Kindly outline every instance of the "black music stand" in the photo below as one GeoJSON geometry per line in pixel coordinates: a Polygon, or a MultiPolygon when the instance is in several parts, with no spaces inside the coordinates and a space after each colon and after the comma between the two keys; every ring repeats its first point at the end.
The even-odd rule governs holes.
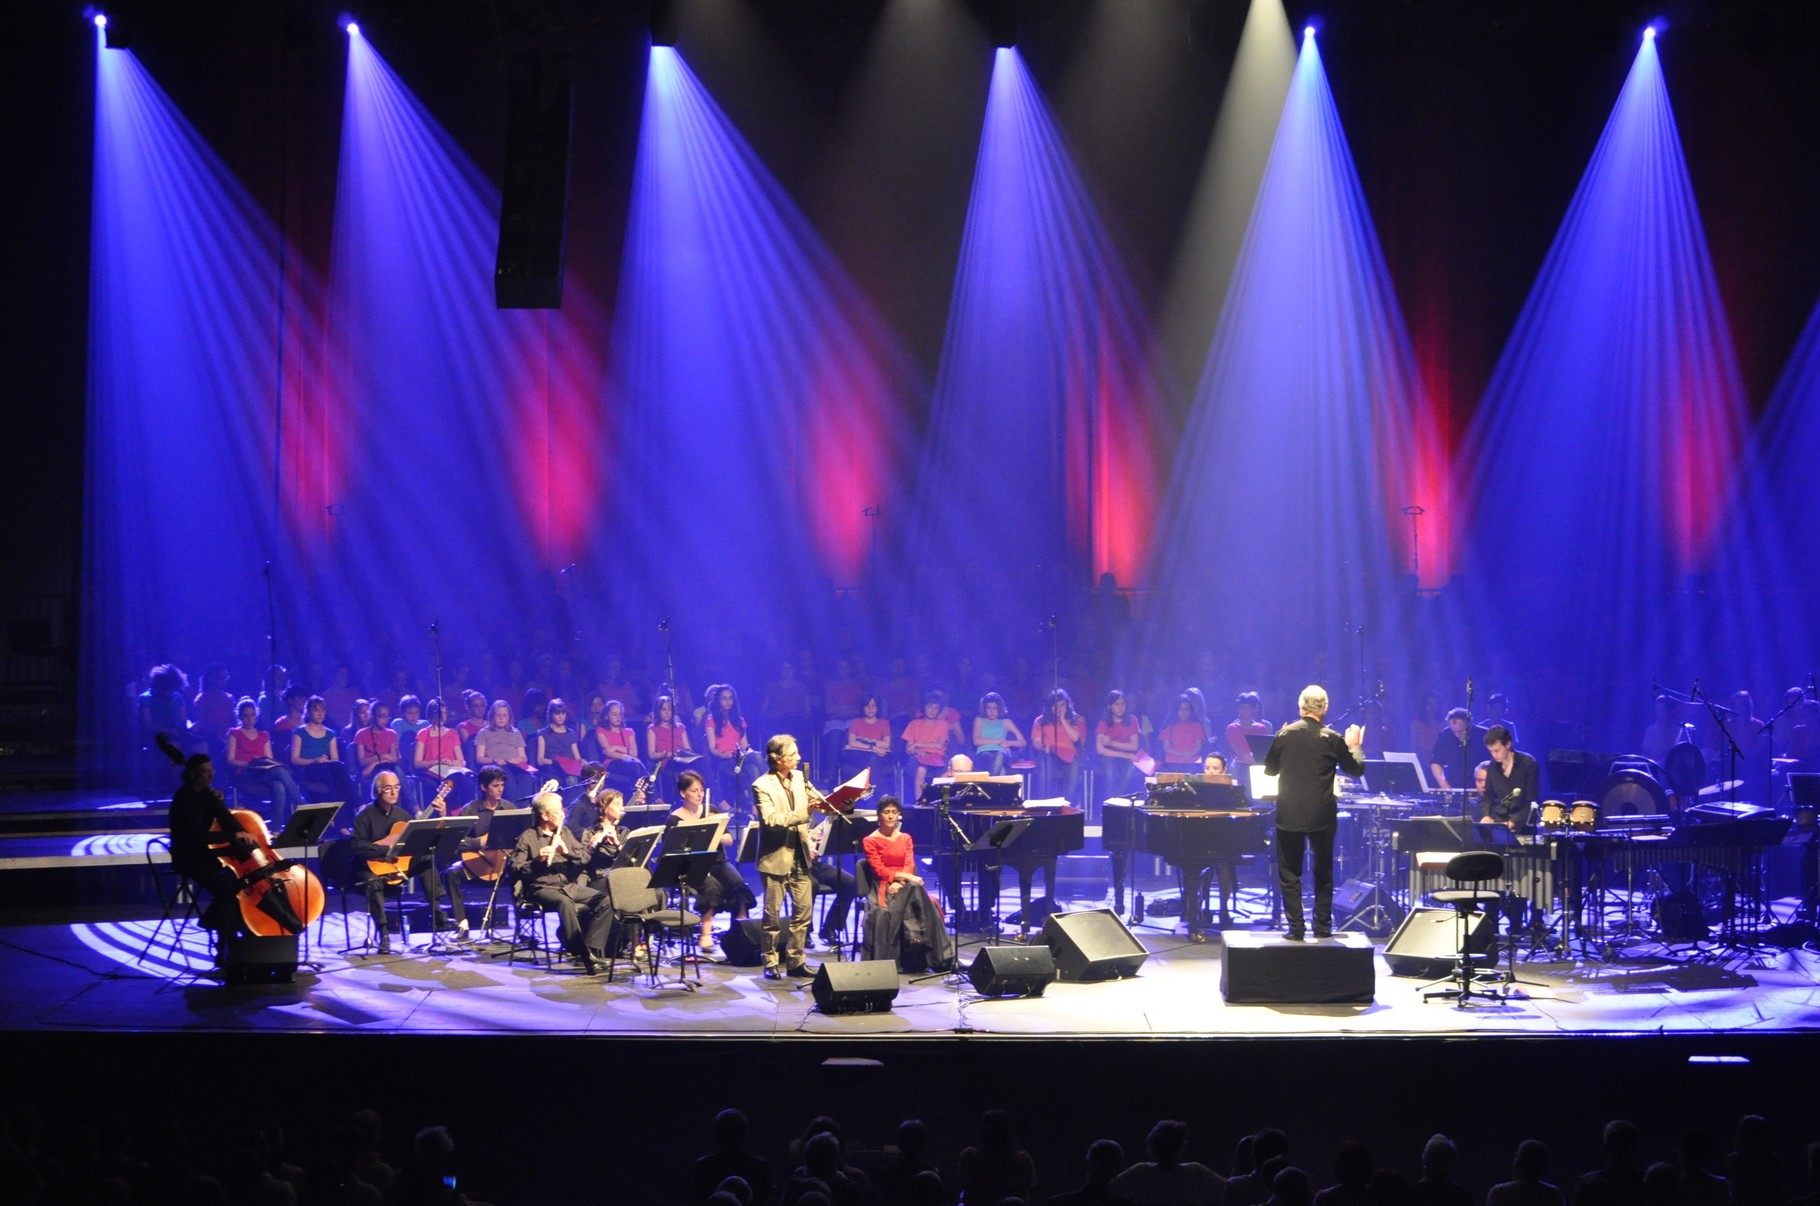
{"type": "MultiPolygon", "coordinates": [[[[520,836],[532,824],[533,810],[529,808],[500,809],[493,812],[481,851],[506,851],[508,859],[520,836]]],[[[492,942],[492,919],[500,885],[507,882],[509,868],[502,868],[501,872],[492,882],[482,920],[482,929],[488,933],[489,946],[492,942]]],[[[470,826],[475,818],[469,815],[470,826]]]]}
{"type": "MultiPolygon", "coordinates": [[[[832,815],[825,824],[829,827],[821,853],[822,858],[834,857],[837,873],[844,875],[851,874],[850,864],[843,864],[843,858],[864,858],[863,840],[877,829],[877,819],[850,812],[832,815]]],[[[848,939],[844,946],[836,945],[834,953],[841,958],[857,958],[861,941],[861,922],[864,916],[864,899],[857,902],[861,907],[849,914],[848,939]]],[[[834,892],[839,892],[838,881],[834,892]]]]}
{"type": "MultiPolygon", "coordinates": [[[[458,856],[460,841],[472,825],[473,817],[458,815],[428,818],[409,821],[393,849],[395,858],[409,857],[414,868],[419,862],[427,863],[429,868],[425,874],[440,876],[444,867],[458,856]]],[[[437,910],[433,905],[430,911],[431,933],[428,951],[435,954],[441,950],[441,934],[435,923],[437,910]]],[[[418,874],[414,871],[408,878],[413,878],[418,874]]]]}
{"type": "MultiPolygon", "coordinates": [[[[300,848],[304,850],[304,861],[308,863],[313,849],[319,871],[321,866],[321,839],[344,804],[344,802],[305,803],[298,805],[284,827],[271,843],[275,849],[300,848]]],[[[311,943],[306,925],[303,932],[304,946],[300,963],[320,970],[311,957],[311,943]]],[[[322,943],[327,910],[325,906],[317,921],[316,943],[322,943]]]]}
{"type": "Polygon", "coordinates": [[[611,869],[638,868],[649,868],[651,861],[664,832],[662,828],[654,826],[634,831],[627,836],[618,855],[611,865],[611,869]]]}
{"type": "Polygon", "coordinates": [[[1366,760],[1363,781],[1369,792],[1393,798],[1418,799],[1425,794],[1415,764],[1397,760],[1366,760]]]}
{"type": "MultiPolygon", "coordinates": [[[[666,844],[675,839],[679,831],[685,829],[708,830],[701,837],[709,841],[707,849],[666,849],[658,859],[649,883],[650,888],[674,893],[676,929],[694,924],[686,908],[686,892],[699,893],[712,869],[724,857],[717,843],[722,826],[715,823],[696,823],[673,826],[666,844]]],[[[693,992],[702,984],[698,964],[696,983],[690,983],[686,976],[689,958],[679,945],[677,961],[678,978],[673,987],[693,992]]],[[[662,986],[659,958],[654,957],[651,964],[651,987],[662,986]]],[[[689,835],[687,841],[694,842],[697,835],[689,835]]],[[[660,922],[661,929],[671,928],[660,922]]]]}

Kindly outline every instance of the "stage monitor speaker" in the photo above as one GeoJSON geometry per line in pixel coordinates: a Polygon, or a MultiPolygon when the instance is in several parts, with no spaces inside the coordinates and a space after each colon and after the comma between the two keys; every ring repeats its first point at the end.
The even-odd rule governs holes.
{"type": "Polygon", "coordinates": [[[497,308],[556,308],[561,306],[570,171],[572,88],[565,63],[553,57],[535,57],[517,65],[508,86],[505,169],[503,178],[495,280],[497,308]]]}
{"type": "Polygon", "coordinates": [[[1148,957],[1148,952],[1115,913],[1108,909],[1051,914],[1044,923],[1043,942],[1053,955],[1058,979],[1067,982],[1084,982],[1134,976],[1148,957]]]}
{"type": "Polygon", "coordinates": [[[893,960],[864,960],[860,961],[826,961],[821,964],[812,982],[812,992],[818,1008],[823,1014],[846,1014],[890,1011],[899,989],[899,974],[893,960]]]}
{"type": "Polygon", "coordinates": [[[1375,953],[1369,937],[1355,933],[1340,933],[1327,940],[1290,941],[1275,933],[1229,930],[1225,932],[1221,971],[1221,992],[1227,1004],[1370,1004],[1375,994],[1375,953]]]}
{"type": "MultiPolygon", "coordinates": [[[[1456,912],[1450,908],[1419,907],[1411,911],[1391,937],[1383,953],[1393,975],[1432,978],[1449,975],[1458,950],[1459,934],[1456,912]]],[[[1468,949],[1472,954],[1483,955],[1490,950],[1496,937],[1497,912],[1486,911],[1473,915],[1468,949]]]]}
{"type": "Polygon", "coordinates": [[[296,935],[274,936],[231,935],[221,938],[225,980],[229,984],[275,983],[290,983],[294,978],[298,963],[299,940],[296,935]]]}
{"type": "Polygon", "coordinates": [[[721,948],[729,965],[744,967],[759,967],[763,961],[763,940],[762,921],[755,919],[734,919],[721,940],[721,948]]]}
{"type": "Polygon", "coordinates": [[[1049,983],[1056,979],[1056,961],[1050,949],[1045,946],[1016,947],[1012,946],[987,947],[981,949],[966,973],[975,990],[985,996],[1042,997],[1049,983]]]}

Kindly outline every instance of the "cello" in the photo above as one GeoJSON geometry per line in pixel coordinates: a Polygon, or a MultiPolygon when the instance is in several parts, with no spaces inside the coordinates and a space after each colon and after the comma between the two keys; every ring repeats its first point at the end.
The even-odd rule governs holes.
{"type": "MultiPolygon", "coordinates": [[[[252,839],[251,849],[242,852],[233,841],[234,834],[224,831],[217,820],[210,831],[221,836],[208,847],[240,883],[236,899],[247,932],[262,937],[298,935],[323,914],[326,896],[318,878],[302,863],[282,858],[272,845],[265,819],[251,809],[237,808],[229,810],[243,832],[252,839]]],[[[162,732],[156,738],[159,749],[178,766],[185,764],[185,756],[162,732]]],[[[217,799],[225,799],[219,790],[213,791],[217,799]]]]}

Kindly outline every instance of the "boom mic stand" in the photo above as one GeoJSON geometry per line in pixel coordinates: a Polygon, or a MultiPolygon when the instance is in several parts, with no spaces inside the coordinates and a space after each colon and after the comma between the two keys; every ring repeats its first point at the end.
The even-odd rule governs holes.
{"type": "Polygon", "coordinates": [[[1736,803],[1738,776],[1738,765],[1742,752],[1724,718],[1733,714],[1731,710],[1716,704],[1702,692],[1699,679],[1695,678],[1688,698],[1703,705],[1726,741],[1728,765],[1726,797],[1736,803]]]}

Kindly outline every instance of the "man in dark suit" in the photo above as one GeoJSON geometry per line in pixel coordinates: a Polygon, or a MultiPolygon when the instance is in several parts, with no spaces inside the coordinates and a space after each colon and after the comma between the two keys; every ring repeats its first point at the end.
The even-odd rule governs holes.
{"type": "Polygon", "coordinates": [[[1301,873],[1305,849],[1311,856],[1315,886],[1314,932],[1318,939],[1332,936],[1333,849],[1337,825],[1335,770],[1356,778],[1364,774],[1362,725],[1350,725],[1343,736],[1323,724],[1329,698],[1322,687],[1311,684],[1301,692],[1299,704],[1301,719],[1282,728],[1272,742],[1265,763],[1266,773],[1279,776],[1277,791],[1276,834],[1279,880],[1287,921],[1286,938],[1300,942],[1305,936],[1301,873]]]}
{"type": "Polygon", "coordinates": [[[806,939],[813,909],[811,814],[803,777],[798,768],[800,757],[796,740],[786,733],[771,737],[765,749],[771,772],[754,781],[753,790],[760,831],[757,865],[765,894],[762,926],[764,975],[768,979],[814,977],[805,960],[806,939]],[[783,917],[783,900],[787,892],[792,903],[787,929],[783,917]],[[783,966],[778,965],[782,946],[783,966]]]}

